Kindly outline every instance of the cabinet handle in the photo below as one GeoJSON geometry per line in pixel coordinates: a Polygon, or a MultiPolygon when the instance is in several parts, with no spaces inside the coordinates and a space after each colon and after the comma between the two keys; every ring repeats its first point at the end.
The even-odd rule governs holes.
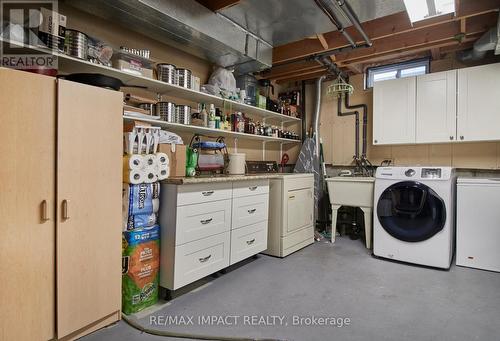
{"type": "Polygon", "coordinates": [[[247,241],[246,240],[247,245],[250,245],[254,243],[255,242],[255,238],[247,241]]]}
{"type": "Polygon", "coordinates": [[[66,199],[62,201],[62,216],[64,220],[66,220],[70,219],[69,212],[69,202],[71,201],[66,199]]]}
{"type": "Polygon", "coordinates": [[[43,200],[41,203],[41,221],[44,222],[50,220],[48,216],[48,207],[47,200],[43,200]]]}
{"type": "Polygon", "coordinates": [[[207,196],[209,196],[215,193],[214,192],[213,190],[209,191],[204,191],[203,190],[202,195],[207,196]]]}
{"type": "Polygon", "coordinates": [[[291,196],[289,196],[289,200],[291,200],[295,199],[295,196],[293,195],[291,196]]]}
{"type": "Polygon", "coordinates": [[[209,260],[210,259],[212,255],[211,254],[207,256],[202,258],[199,258],[199,262],[203,263],[209,260]]]}
{"type": "Polygon", "coordinates": [[[375,139],[374,142],[375,144],[378,143],[378,140],[375,139]]]}
{"type": "Polygon", "coordinates": [[[452,136],[449,137],[451,141],[452,140],[455,138],[452,136]]]}
{"type": "Polygon", "coordinates": [[[257,186],[252,186],[248,188],[250,189],[248,190],[253,191],[255,190],[259,187],[257,186]]]}
{"type": "Polygon", "coordinates": [[[199,221],[202,223],[200,224],[205,224],[203,225],[210,223],[213,219],[214,218],[210,218],[208,219],[199,221]]]}
{"type": "Polygon", "coordinates": [[[464,136],[460,136],[460,140],[464,140],[464,136]]]}
{"type": "Polygon", "coordinates": [[[251,214],[255,213],[256,211],[255,207],[254,209],[252,209],[248,210],[248,213],[251,214]]]}

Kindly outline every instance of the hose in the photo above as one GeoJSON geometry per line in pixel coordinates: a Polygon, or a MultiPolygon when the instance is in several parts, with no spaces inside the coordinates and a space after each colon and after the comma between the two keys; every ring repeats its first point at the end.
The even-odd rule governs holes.
{"type": "Polygon", "coordinates": [[[157,336],[169,337],[202,340],[229,341],[287,341],[285,340],[278,339],[256,338],[239,337],[223,336],[215,336],[195,334],[167,331],[147,328],[134,321],[128,317],[124,314],[122,314],[122,318],[127,324],[133,328],[138,330],[144,333],[157,336]]]}

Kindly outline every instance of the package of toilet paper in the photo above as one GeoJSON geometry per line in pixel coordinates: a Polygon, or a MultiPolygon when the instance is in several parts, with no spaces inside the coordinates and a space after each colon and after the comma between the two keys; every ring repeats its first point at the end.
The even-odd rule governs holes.
{"type": "Polygon", "coordinates": [[[158,182],[148,184],[144,183],[140,184],[133,184],[123,183],[122,192],[122,212],[123,230],[125,231],[141,227],[152,226],[156,221],[156,214],[159,209],[159,198],[160,186],[158,182]]]}

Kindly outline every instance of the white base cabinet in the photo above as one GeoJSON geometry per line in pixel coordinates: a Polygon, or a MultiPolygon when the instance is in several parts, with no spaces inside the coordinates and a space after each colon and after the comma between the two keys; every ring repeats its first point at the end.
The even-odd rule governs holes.
{"type": "Polygon", "coordinates": [[[160,219],[161,231],[160,286],[171,290],[175,290],[265,250],[267,245],[268,208],[269,198],[269,180],[236,181],[232,182],[195,184],[161,184],[161,198],[160,219]]]}
{"type": "Polygon", "coordinates": [[[291,174],[289,175],[283,175],[279,178],[270,180],[270,210],[267,248],[263,253],[279,257],[284,257],[314,242],[314,174],[291,174]]]}

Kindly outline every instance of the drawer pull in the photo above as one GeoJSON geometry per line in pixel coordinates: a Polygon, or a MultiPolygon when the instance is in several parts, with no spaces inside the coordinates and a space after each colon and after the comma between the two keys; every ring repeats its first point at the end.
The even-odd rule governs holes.
{"type": "Polygon", "coordinates": [[[213,218],[208,218],[210,219],[201,220],[200,223],[205,225],[206,224],[210,224],[208,223],[212,222],[213,218]]]}
{"type": "Polygon", "coordinates": [[[256,211],[255,207],[254,209],[252,209],[248,210],[248,213],[251,214],[255,213],[256,211]]]}
{"type": "Polygon", "coordinates": [[[250,191],[254,191],[259,187],[257,186],[252,186],[250,187],[249,188],[250,191]]]}
{"type": "Polygon", "coordinates": [[[210,259],[212,255],[211,254],[207,256],[202,258],[199,258],[199,262],[203,263],[209,260],[210,259]]]}
{"type": "Polygon", "coordinates": [[[246,240],[247,245],[250,245],[254,243],[255,242],[255,238],[247,241],[246,240]]]}
{"type": "Polygon", "coordinates": [[[289,196],[289,200],[291,200],[295,199],[295,196],[293,195],[291,196],[289,196]]]}
{"type": "Polygon", "coordinates": [[[215,193],[214,192],[213,190],[210,191],[203,191],[202,194],[204,196],[209,196],[215,193]]]}

